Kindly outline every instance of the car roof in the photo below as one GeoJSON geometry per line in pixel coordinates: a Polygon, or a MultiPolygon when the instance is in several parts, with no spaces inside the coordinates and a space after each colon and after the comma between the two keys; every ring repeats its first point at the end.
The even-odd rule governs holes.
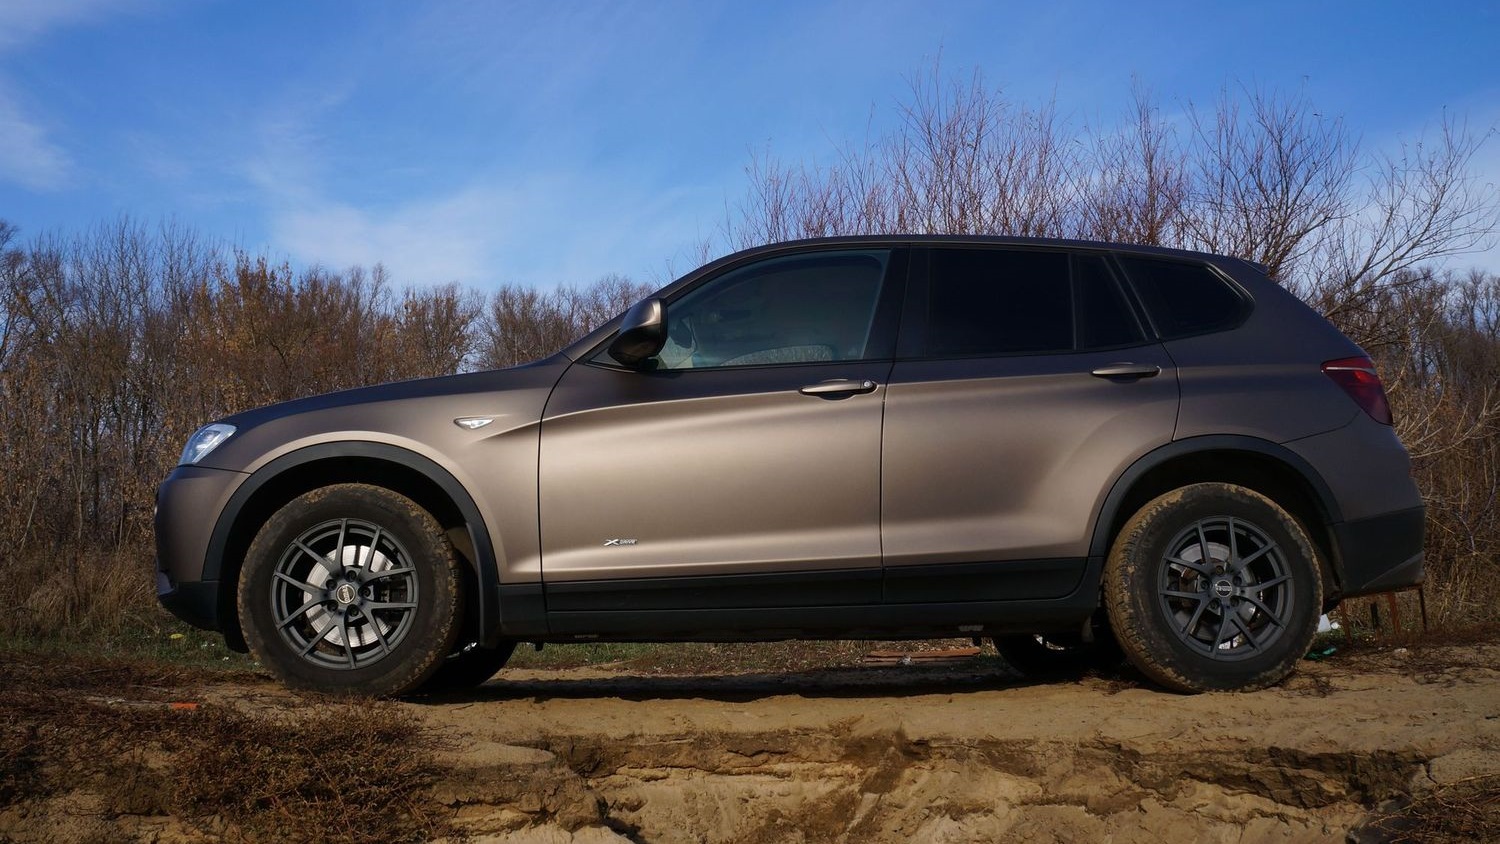
{"type": "Polygon", "coordinates": [[[748,248],[720,258],[687,274],[694,276],[713,267],[759,255],[813,248],[873,246],[970,245],[1073,249],[1130,253],[1214,263],[1241,262],[1264,272],[1263,266],[1241,258],[1199,251],[1150,245],[1058,238],[987,235],[913,234],[881,234],[877,235],[851,235],[782,241],[748,248]]]}
{"type": "MultiPolygon", "coordinates": [[[[1204,252],[1148,245],[1055,238],[984,235],[898,234],[872,234],[812,238],[775,242],[744,249],[724,256],[694,269],[661,288],[655,295],[668,295],[686,285],[728,266],[756,258],[827,248],[853,248],[875,246],[900,246],[913,247],[941,245],[1005,246],[1080,250],[1135,254],[1221,265],[1238,263],[1249,267],[1263,277],[1267,272],[1264,266],[1245,259],[1204,252]]],[[[574,360],[613,332],[618,316],[563,349],[560,353],[574,360]]]]}

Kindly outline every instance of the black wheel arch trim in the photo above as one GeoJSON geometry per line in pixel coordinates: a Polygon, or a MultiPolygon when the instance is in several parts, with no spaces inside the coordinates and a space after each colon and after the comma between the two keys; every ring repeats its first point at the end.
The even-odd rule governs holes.
{"type": "Polygon", "coordinates": [[[464,519],[474,552],[471,564],[479,586],[476,621],[485,646],[494,646],[499,637],[498,564],[490,534],[477,506],[463,485],[448,471],[428,458],[399,446],[370,441],[341,441],[306,446],[276,458],[254,472],[233,493],[218,517],[210,538],[202,576],[203,581],[218,580],[221,590],[230,589],[231,603],[235,583],[225,583],[220,576],[230,536],[246,506],[261,489],[290,470],[318,461],[343,458],[360,458],[386,461],[416,472],[437,486],[450,500],[464,519]]]}
{"type": "MultiPolygon", "coordinates": [[[[1290,468],[1305,481],[1313,493],[1314,503],[1319,507],[1324,523],[1308,528],[1327,531],[1329,525],[1343,521],[1341,509],[1326,482],[1308,461],[1285,446],[1266,440],[1240,435],[1208,435],[1177,440],[1161,446],[1139,458],[1117,477],[1095,519],[1089,553],[1100,556],[1107,555],[1112,538],[1111,529],[1119,516],[1122,505],[1136,483],[1150,471],[1170,461],[1200,453],[1218,451],[1234,451],[1247,452],[1274,459],[1290,468]]],[[[1330,562],[1337,568],[1339,563],[1336,558],[1330,562]]]]}

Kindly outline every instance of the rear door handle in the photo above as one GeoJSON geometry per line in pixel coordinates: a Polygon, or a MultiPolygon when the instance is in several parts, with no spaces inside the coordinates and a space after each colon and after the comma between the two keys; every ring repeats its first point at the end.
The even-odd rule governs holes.
{"type": "Polygon", "coordinates": [[[1114,363],[1091,370],[1091,375],[1102,378],[1111,379],[1134,379],[1154,377],[1162,371],[1160,366],[1150,364],[1114,363]]]}
{"type": "Polygon", "coordinates": [[[878,385],[874,381],[868,380],[846,379],[834,379],[813,384],[802,387],[799,392],[804,395],[829,397],[834,396],[869,393],[874,391],[878,385]]]}

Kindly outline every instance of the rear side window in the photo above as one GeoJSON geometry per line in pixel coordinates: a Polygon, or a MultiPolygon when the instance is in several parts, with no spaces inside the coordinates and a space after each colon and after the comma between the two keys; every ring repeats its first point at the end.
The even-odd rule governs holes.
{"type": "Polygon", "coordinates": [[[1245,300],[1220,277],[1204,265],[1120,255],[1119,261],[1140,296],[1149,315],[1164,339],[1207,333],[1232,327],[1240,322],[1247,306],[1245,300]]]}
{"type": "Polygon", "coordinates": [[[1072,303],[1067,253],[1024,251],[939,249],[931,252],[927,342],[927,355],[937,357],[999,355],[1027,352],[1071,350],[1073,346],[1072,303]]]}
{"type": "Polygon", "coordinates": [[[926,350],[927,357],[960,357],[1061,352],[1126,345],[1142,340],[1142,332],[1120,289],[1100,257],[1059,252],[988,249],[936,249],[931,252],[926,350]]]}
{"type": "Polygon", "coordinates": [[[1073,281],[1076,301],[1077,349],[1106,348],[1133,344],[1143,340],[1143,333],[1122,292],[1106,265],[1103,258],[1095,255],[1075,255],[1073,259],[1073,281]]]}

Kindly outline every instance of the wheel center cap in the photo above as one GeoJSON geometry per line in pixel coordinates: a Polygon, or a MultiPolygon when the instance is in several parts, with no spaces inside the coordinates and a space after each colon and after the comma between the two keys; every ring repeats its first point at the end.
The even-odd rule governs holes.
{"type": "Polygon", "coordinates": [[[348,605],[354,603],[358,596],[358,590],[351,584],[346,583],[338,586],[334,592],[334,598],[342,605],[348,605]]]}
{"type": "Polygon", "coordinates": [[[1215,579],[1212,584],[1212,590],[1215,596],[1222,599],[1230,597],[1234,591],[1234,587],[1231,581],[1227,579],[1215,579]]]}

